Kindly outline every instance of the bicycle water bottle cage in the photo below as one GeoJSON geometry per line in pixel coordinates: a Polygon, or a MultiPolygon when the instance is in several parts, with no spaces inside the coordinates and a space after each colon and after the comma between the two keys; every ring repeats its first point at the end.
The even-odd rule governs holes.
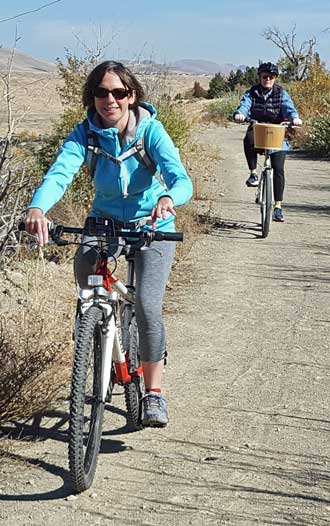
{"type": "Polygon", "coordinates": [[[84,227],[84,231],[87,236],[106,237],[115,237],[115,227],[113,218],[91,217],[87,217],[84,227]]]}

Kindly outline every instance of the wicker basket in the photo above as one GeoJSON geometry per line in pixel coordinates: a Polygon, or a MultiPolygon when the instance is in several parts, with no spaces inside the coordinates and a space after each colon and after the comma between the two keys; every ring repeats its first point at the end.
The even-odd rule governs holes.
{"type": "Polygon", "coordinates": [[[254,142],[254,147],[261,149],[272,149],[270,150],[282,149],[282,147],[285,135],[285,127],[280,125],[274,124],[258,123],[253,124],[254,142]]]}

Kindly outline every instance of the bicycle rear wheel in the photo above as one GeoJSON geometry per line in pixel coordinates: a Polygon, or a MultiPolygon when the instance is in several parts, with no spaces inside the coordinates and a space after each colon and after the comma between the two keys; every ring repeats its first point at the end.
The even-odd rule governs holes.
{"type": "Polygon", "coordinates": [[[261,186],[261,190],[260,194],[261,198],[260,203],[261,221],[262,233],[262,237],[265,238],[268,236],[269,232],[271,219],[272,209],[272,187],[271,168],[266,168],[262,174],[261,186]]]}
{"type": "Polygon", "coordinates": [[[127,346],[128,369],[132,379],[131,383],[124,386],[126,407],[128,415],[128,423],[132,426],[134,430],[138,430],[142,429],[142,404],[141,400],[145,393],[144,379],[143,376],[139,352],[139,335],[135,315],[133,315],[129,327],[129,332],[127,346]]]}
{"type": "Polygon", "coordinates": [[[73,365],[70,408],[69,435],[69,467],[72,481],[75,491],[82,492],[90,487],[94,478],[101,441],[104,406],[101,395],[102,355],[102,340],[101,323],[103,315],[102,310],[95,306],[91,306],[82,317],[77,337],[73,365]]]}

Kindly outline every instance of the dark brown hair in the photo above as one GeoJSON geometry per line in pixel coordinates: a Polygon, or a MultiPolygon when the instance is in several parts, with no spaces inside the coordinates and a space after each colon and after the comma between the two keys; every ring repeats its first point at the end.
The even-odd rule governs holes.
{"type": "Polygon", "coordinates": [[[131,94],[135,90],[135,102],[131,105],[134,110],[144,99],[144,91],[142,86],[130,69],[124,66],[122,63],[113,61],[104,61],[95,67],[89,74],[83,87],[82,96],[83,106],[89,110],[95,109],[94,98],[94,89],[99,86],[105,74],[111,71],[115,73],[121,80],[123,84],[131,94]]]}

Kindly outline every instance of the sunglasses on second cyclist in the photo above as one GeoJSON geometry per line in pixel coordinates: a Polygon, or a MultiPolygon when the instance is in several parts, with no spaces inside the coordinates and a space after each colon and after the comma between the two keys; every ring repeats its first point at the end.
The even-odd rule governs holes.
{"type": "Polygon", "coordinates": [[[99,98],[106,98],[111,93],[112,97],[117,100],[122,100],[127,97],[130,93],[128,90],[121,88],[117,88],[110,90],[106,88],[98,86],[93,91],[93,93],[94,97],[99,98]]]}
{"type": "Polygon", "coordinates": [[[263,75],[261,76],[262,80],[266,80],[270,79],[271,80],[275,79],[275,76],[273,75],[263,75]]]}

